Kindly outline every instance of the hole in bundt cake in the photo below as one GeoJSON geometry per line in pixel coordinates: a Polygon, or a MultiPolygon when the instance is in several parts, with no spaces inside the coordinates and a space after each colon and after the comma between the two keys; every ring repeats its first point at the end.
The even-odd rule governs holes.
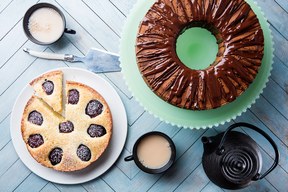
{"type": "Polygon", "coordinates": [[[59,124],[59,132],[62,133],[69,133],[73,131],[74,130],[74,126],[72,122],[70,121],[66,121],[68,122],[63,122],[59,124]]]}
{"type": "Polygon", "coordinates": [[[94,138],[95,137],[100,137],[106,134],[106,130],[103,126],[94,124],[91,124],[87,130],[87,132],[90,136],[90,137],[94,138]]]}
{"type": "Polygon", "coordinates": [[[54,89],[54,83],[52,81],[45,79],[45,81],[42,85],[43,90],[45,91],[47,95],[51,95],[53,93],[54,89]]]}
{"type": "Polygon", "coordinates": [[[90,149],[86,146],[82,144],[80,144],[77,150],[77,156],[83,161],[89,161],[91,158],[91,153],[90,149]]]}
{"type": "Polygon", "coordinates": [[[78,103],[79,99],[79,91],[75,89],[72,89],[68,91],[68,104],[73,104],[73,105],[78,103]]]}
{"type": "Polygon", "coordinates": [[[39,111],[33,110],[35,111],[30,112],[28,116],[28,121],[34,124],[38,125],[42,125],[43,121],[43,117],[42,117],[41,113],[37,112],[39,111]]]}
{"type": "Polygon", "coordinates": [[[86,115],[90,116],[90,118],[96,117],[97,116],[101,114],[103,110],[103,104],[101,103],[97,100],[91,100],[87,105],[85,111],[86,115]]]}
{"type": "Polygon", "coordinates": [[[32,134],[34,135],[30,135],[28,139],[28,145],[32,148],[36,148],[40,146],[44,143],[43,137],[39,134],[32,134]]]}
{"type": "Polygon", "coordinates": [[[58,148],[55,148],[51,151],[49,155],[49,159],[51,163],[53,166],[59,164],[61,162],[63,154],[63,150],[62,149],[57,147],[58,148]]]}
{"type": "Polygon", "coordinates": [[[176,42],[176,52],[178,57],[184,65],[191,69],[200,70],[208,68],[215,61],[218,51],[218,47],[217,40],[213,34],[211,29],[212,27],[205,28],[204,24],[196,23],[195,26],[190,26],[182,30],[179,35],[176,42]]]}

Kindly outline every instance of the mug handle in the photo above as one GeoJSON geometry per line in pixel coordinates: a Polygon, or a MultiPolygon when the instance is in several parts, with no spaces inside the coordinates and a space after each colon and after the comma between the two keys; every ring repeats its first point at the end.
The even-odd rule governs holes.
{"type": "Polygon", "coordinates": [[[270,168],[263,174],[261,176],[259,173],[252,179],[254,180],[258,180],[262,179],[274,169],[275,169],[278,164],[279,160],[279,153],[278,148],[276,144],[268,134],[261,129],[253,125],[247,123],[241,122],[237,123],[236,123],[228,127],[223,136],[219,145],[217,149],[217,154],[222,155],[225,149],[223,147],[225,141],[228,133],[233,129],[237,127],[243,126],[244,127],[249,128],[259,133],[263,136],[269,141],[273,148],[275,153],[275,158],[274,162],[270,168]]]}
{"type": "Polygon", "coordinates": [[[72,29],[65,28],[64,32],[70,34],[76,34],[76,31],[72,29]]]}
{"type": "Polygon", "coordinates": [[[129,161],[134,160],[134,159],[133,155],[131,155],[124,158],[125,161],[129,161]]]}

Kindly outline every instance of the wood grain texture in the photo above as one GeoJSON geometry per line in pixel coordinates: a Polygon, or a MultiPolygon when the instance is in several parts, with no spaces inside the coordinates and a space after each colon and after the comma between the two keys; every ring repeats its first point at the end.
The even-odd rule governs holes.
{"type": "Polygon", "coordinates": [[[19,22],[24,15],[28,8],[37,2],[37,0],[14,0],[1,12],[0,19],[1,26],[0,35],[0,40],[2,40],[5,35],[8,34],[12,27],[13,28],[17,22],[19,22]],[[17,13],[18,14],[13,14],[13,13],[17,13]]]}
{"type": "MultiPolygon", "coordinates": [[[[206,192],[221,191],[230,191],[219,188],[208,179],[202,167],[201,160],[203,149],[201,141],[202,135],[211,136],[223,131],[231,124],[237,122],[247,122],[258,126],[271,136],[278,146],[281,158],[278,166],[265,179],[255,182],[248,187],[239,191],[250,192],[261,191],[287,191],[288,185],[288,91],[288,31],[286,25],[288,21],[288,0],[256,0],[270,23],[274,41],[275,55],[272,73],[266,88],[254,105],[248,110],[233,121],[211,129],[190,130],[170,125],[155,118],[140,106],[126,85],[122,73],[99,74],[114,87],[124,104],[128,118],[128,135],[124,149],[116,162],[107,172],[96,179],[79,185],[64,185],[52,183],[41,178],[30,171],[21,161],[18,157],[13,146],[10,135],[10,116],[13,105],[20,90],[36,76],[46,71],[60,67],[74,67],[85,68],[85,64],[79,63],[73,64],[60,61],[49,61],[32,57],[21,51],[25,47],[40,51],[75,54],[81,56],[85,55],[91,47],[110,51],[115,53],[119,53],[119,41],[121,37],[122,28],[131,9],[138,0],[103,0],[99,1],[91,0],[74,1],[58,0],[0,0],[0,51],[1,55],[0,64],[0,99],[5,102],[0,102],[0,191],[42,191],[46,192],[55,191],[67,192],[80,191],[86,192],[99,191],[134,191],[163,191],[167,192],[172,191],[201,191],[206,192]],[[62,10],[66,18],[67,27],[78,31],[75,35],[64,34],[60,41],[50,46],[39,46],[29,41],[22,30],[22,18],[26,10],[36,2],[46,2],[54,4],[62,10]],[[141,171],[133,161],[125,162],[124,157],[131,155],[134,143],[142,134],[154,130],[164,132],[175,142],[177,152],[175,164],[166,172],[162,174],[152,175],[141,171]]],[[[263,158],[263,171],[267,170],[274,160],[274,153],[269,143],[258,134],[248,129],[242,128],[238,130],[248,135],[259,144],[263,158]]]]}
{"type": "Polygon", "coordinates": [[[10,137],[10,128],[9,130],[10,124],[10,115],[8,115],[0,124],[0,150],[9,142],[11,138],[10,137]]]}
{"type": "Polygon", "coordinates": [[[274,57],[274,63],[272,72],[271,77],[287,94],[288,92],[288,79],[286,74],[288,73],[288,66],[285,65],[278,57],[274,57]]]}
{"type": "Polygon", "coordinates": [[[44,186],[41,190],[41,192],[53,192],[51,191],[56,192],[60,192],[59,189],[56,188],[52,183],[48,183],[48,184],[44,186]]]}
{"type": "MultiPolygon", "coordinates": [[[[267,0],[260,0],[256,1],[261,8],[270,23],[287,39],[288,39],[288,27],[287,29],[286,24],[288,21],[288,13],[279,6],[275,1],[267,0]]],[[[283,0],[285,1],[287,0],[283,0]]]]}
{"type": "Polygon", "coordinates": [[[282,8],[283,9],[287,12],[288,12],[288,1],[286,0],[275,0],[282,8]]]}
{"type": "Polygon", "coordinates": [[[32,173],[30,173],[30,175],[20,184],[19,184],[15,190],[15,192],[21,192],[27,190],[28,188],[30,192],[36,192],[40,190],[38,189],[44,188],[47,184],[48,182],[40,177],[32,173]]]}

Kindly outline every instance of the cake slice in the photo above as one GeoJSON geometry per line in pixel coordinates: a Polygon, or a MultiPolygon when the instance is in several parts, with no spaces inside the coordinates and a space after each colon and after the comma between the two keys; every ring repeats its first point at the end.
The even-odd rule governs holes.
{"type": "Polygon", "coordinates": [[[54,71],[46,73],[31,82],[30,84],[33,88],[34,89],[37,96],[41,98],[49,105],[53,108],[53,110],[61,114],[63,109],[62,104],[62,95],[63,85],[62,80],[63,82],[63,72],[59,70],[58,71],[54,71]]]}

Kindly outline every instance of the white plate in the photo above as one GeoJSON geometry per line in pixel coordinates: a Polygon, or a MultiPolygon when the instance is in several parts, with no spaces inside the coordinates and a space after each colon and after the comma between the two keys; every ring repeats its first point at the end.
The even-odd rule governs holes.
{"type": "Polygon", "coordinates": [[[95,89],[104,97],[108,104],[112,113],[113,123],[113,134],[109,146],[101,157],[95,162],[83,170],[72,172],[61,172],[45,167],[40,164],[30,155],[22,138],[21,131],[21,119],[24,108],[27,102],[33,93],[32,88],[28,85],[24,88],[18,97],[14,105],[11,116],[10,131],[13,144],[16,151],[22,161],[32,172],[45,179],[52,182],[64,184],[74,184],[86,182],[99,176],[109,169],[115,162],[118,158],[124,146],[127,135],[127,119],[124,106],[119,96],[112,86],[104,79],[93,73],[85,70],[73,68],[61,68],[52,70],[61,70],[64,74],[64,80],[71,80],[85,84],[95,89]]]}

